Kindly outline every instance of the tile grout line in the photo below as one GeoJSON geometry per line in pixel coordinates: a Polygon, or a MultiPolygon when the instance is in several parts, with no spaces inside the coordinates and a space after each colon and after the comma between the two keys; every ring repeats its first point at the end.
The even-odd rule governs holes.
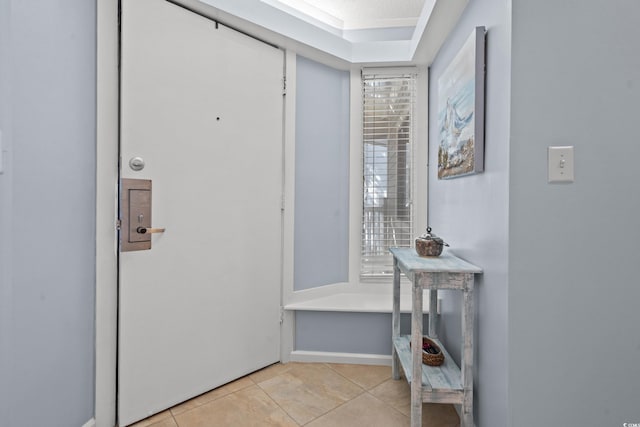
{"type": "Polygon", "coordinates": [[[350,399],[346,400],[346,401],[339,404],[335,407],[321,414],[304,424],[305,425],[307,425],[312,422],[322,417],[327,415],[352,401],[357,398],[368,392],[364,389],[362,389],[362,393],[359,394],[350,399]]]}
{"type": "Polygon", "coordinates": [[[335,369],[328,363],[323,363],[329,368],[336,373],[357,386],[363,388],[364,392],[360,394],[332,409],[326,413],[319,416],[316,419],[338,409],[338,408],[351,401],[361,396],[366,393],[367,394],[381,403],[387,406],[393,410],[406,418],[411,419],[407,415],[403,413],[398,409],[389,403],[387,403],[371,393],[371,391],[385,382],[392,378],[392,377],[384,380],[379,383],[368,389],[359,385],[335,369]]]}
{"type": "MultiPolygon", "coordinates": [[[[395,413],[406,419],[411,419],[408,415],[401,411],[400,407],[397,407],[391,403],[386,401],[371,392],[383,383],[394,379],[388,378],[370,387],[363,386],[357,383],[336,369],[329,363],[310,364],[310,365],[323,366],[360,390],[358,394],[348,399],[334,407],[322,413],[303,423],[298,421],[281,405],[274,398],[266,389],[262,387],[258,381],[251,377],[252,373],[246,375],[220,387],[222,387],[244,378],[249,378],[249,384],[238,389],[193,407],[188,410],[176,415],[171,411],[172,407],[168,409],[169,416],[174,422],[174,427],[180,427],[177,417],[195,410],[215,401],[237,394],[251,387],[255,386],[264,393],[271,402],[288,417],[295,425],[300,427],[308,425],[336,411],[351,402],[366,395],[385,407],[389,408],[395,413]]],[[[289,371],[285,371],[264,380],[263,382],[276,378],[285,379],[281,378],[289,371]]],[[[155,424],[163,421],[157,421],[155,424]]]]}
{"type": "Polygon", "coordinates": [[[361,388],[367,392],[373,389],[390,379],[391,377],[384,380],[369,388],[364,387],[359,384],[356,383],[352,380],[333,368],[330,363],[323,363],[329,368],[336,373],[352,383],[361,388]]]}
{"type": "MultiPolygon", "coordinates": [[[[167,409],[172,417],[173,417],[176,424],[180,427],[177,420],[175,415],[173,413],[172,408],[176,407],[188,402],[213,391],[226,386],[240,380],[244,378],[248,378],[253,384],[253,385],[257,385],[255,381],[249,377],[251,373],[236,379],[213,389],[203,393],[193,398],[167,409]]],[[[221,396],[216,397],[206,402],[198,404],[192,408],[186,410],[176,415],[178,415],[183,415],[210,403],[244,390],[252,385],[249,385],[233,391],[221,396]]]]}
{"type": "Polygon", "coordinates": [[[396,412],[410,420],[410,416],[408,416],[400,411],[400,410],[391,404],[384,401],[371,393],[367,392],[370,396],[383,404],[387,406],[396,412]]]}
{"type": "MultiPolygon", "coordinates": [[[[274,404],[279,408],[292,420],[299,426],[302,426],[298,421],[294,419],[292,415],[275,400],[270,394],[270,393],[261,386],[260,383],[254,381],[254,382],[259,389],[263,391],[274,404]]],[[[284,374],[278,374],[274,376],[262,382],[265,382],[277,377],[278,377],[284,374]]]]}
{"type": "Polygon", "coordinates": [[[324,365],[337,374],[353,384],[361,388],[366,391],[367,391],[365,387],[363,387],[356,383],[352,380],[344,375],[340,372],[336,370],[328,363],[324,363],[324,365]]]}
{"type": "MultiPolygon", "coordinates": [[[[274,399],[268,391],[263,388],[260,384],[256,382],[256,384],[269,398],[272,401],[299,426],[304,426],[302,425],[308,424],[308,422],[304,424],[299,423],[291,414],[274,399]]],[[[288,372],[289,371],[285,371],[285,372],[275,375],[261,382],[265,382],[281,376],[288,372]]],[[[316,419],[318,417],[314,417],[310,422],[316,419]]]]}
{"type": "Polygon", "coordinates": [[[323,413],[315,417],[311,420],[302,425],[307,425],[316,420],[336,410],[344,405],[361,396],[368,391],[366,389],[345,376],[336,370],[328,363],[322,363],[322,365],[330,369],[330,370],[362,390],[362,392],[355,396],[343,402],[323,413]]]}
{"type": "MultiPolygon", "coordinates": [[[[303,424],[301,424],[296,420],[293,417],[288,411],[280,405],[273,398],[268,392],[261,387],[259,383],[256,383],[259,388],[265,392],[269,398],[291,418],[294,422],[300,426],[308,425],[310,423],[318,419],[319,418],[328,414],[349,402],[367,392],[365,388],[357,384],[334,369],[326,363],[319,363],[318,365],[327,367],[333,372],[337,374],[349,382],[362,390],[362,392],[352,398],[345,401],[315,417],[308,421],[303,424]]],[[[270,379],[278,377],[285,373],[276,375],[270,379]]]]}

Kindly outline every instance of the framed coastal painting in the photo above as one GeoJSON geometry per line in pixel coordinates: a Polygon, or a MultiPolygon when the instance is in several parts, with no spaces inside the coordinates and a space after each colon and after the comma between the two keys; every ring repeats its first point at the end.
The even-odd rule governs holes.
{"type": "Polygon", "coordinates": [[[485,27],[476,27],[457,54],[438,79],[438,120],[439,138],[438,161],[438,179],[448,179],[477,173],[484,171],[484,100],[485,78],[485,27]]]}

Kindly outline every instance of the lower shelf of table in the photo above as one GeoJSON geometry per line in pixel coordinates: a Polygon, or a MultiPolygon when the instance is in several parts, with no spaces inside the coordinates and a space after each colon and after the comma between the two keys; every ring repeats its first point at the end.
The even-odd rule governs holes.
{"type": "MultiPolygon", "coordinates": [[[[454,403],[461,403],[463,398],[463,388],[461,380],[461,371],[440,341],[434,338],[434,340],[444,353],[445,360],[441,366],[429,366],[422,363],[422,382],[423,400],[431,402],[454,403]]],[[[412,379],[412,355],[410,345],[410,336],[405,335],[394,338],[394,344],[399,360],[408,382],[411,383],[412,379]]]]}

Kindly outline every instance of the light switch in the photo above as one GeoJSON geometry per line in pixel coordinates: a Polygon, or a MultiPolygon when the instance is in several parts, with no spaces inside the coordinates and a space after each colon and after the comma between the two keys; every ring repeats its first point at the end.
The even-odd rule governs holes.
{"type": "Polygon", "coordinates": [[[548,149],[548,183],[565,183],[574,182],[574,146],[550,146],[548,149]]]}

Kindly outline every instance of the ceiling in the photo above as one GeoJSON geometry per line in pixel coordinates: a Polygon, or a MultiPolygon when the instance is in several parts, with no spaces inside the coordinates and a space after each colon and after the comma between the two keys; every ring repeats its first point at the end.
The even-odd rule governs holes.
{"type": "Polygon", "coordinates": [[[292,48],[299,53],[324,55],[346,64],[391,64],[428,63],[434,55],[469,0],[180,0],[198,3],[210,9],[207,14],[254,36],[282,47],[292,48]]]}
{"type": "Polygon", "coordinates": [[[308,15],[336,28],[343,30],[349,30],[394,27],[415,27],[425,2],[424,0],[269,0],[265,1],[275,7],[289,7],[308,15]]]}

